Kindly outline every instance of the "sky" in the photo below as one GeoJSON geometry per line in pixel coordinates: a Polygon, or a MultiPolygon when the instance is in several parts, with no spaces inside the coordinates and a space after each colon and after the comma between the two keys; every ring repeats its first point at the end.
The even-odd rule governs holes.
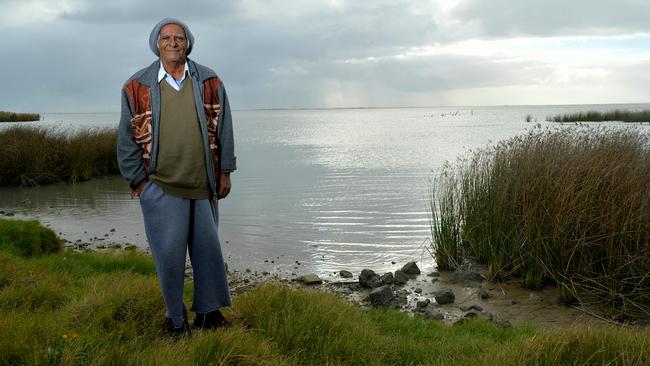
{"type": "Polygon", "coordinates": [[[187,0],[0,0],[0,33],[5,35],[0,52],[4,86],[0,90],[0,109],[21,112],[119,112],[121,86],[134,73],[157,59],[148,46],[149,32],[160,19],[170,16],[186,21],[196,39],[190,58],[215,70],[225,84],[233,109],[274,108],[317,108],[627,103],[650,103],[650,1],[644,0],[507,0],[303,0],[187,0]]]}

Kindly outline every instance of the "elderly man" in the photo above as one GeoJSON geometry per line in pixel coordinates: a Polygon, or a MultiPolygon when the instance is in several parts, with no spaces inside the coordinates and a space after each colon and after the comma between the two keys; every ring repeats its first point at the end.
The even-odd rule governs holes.
{"type": "Polygon", "coordinates": [[[178,19],[166,18],[154,26],[149,38],[150,49],[160,58],[152,64],[134,74],[123,86],[117,153],[121,173],[130,183],[132,198],[139,197],[148,241],[156,267],[167,312],[167,332],[174,337],[189,331],[186,308],[183,302],[184,275],[187,249],[192,263],[194,278],[194,292],[192,310],[196,312],[194,328],[217,328],[228,324],[219,309],[231,305],[226,272],[218,236],[218,212],[217,199],[225,198],[231,190],[230,173],[236,169],[231,116],[227,96],[222,82],[212,70],[187,58],[194,46],[194,38],[187,25],[178,19]]]}

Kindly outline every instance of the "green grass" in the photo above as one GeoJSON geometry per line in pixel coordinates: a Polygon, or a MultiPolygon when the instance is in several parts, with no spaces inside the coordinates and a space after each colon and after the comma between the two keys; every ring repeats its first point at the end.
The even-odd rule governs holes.
{"type": "Polygon", "coordinates": [[[0,249],[26,257],[39,256],[57,252],[63,247],[62,242],[53,231],[40,225],[39,221],[25,221],[0,219],[0,249]]]}
{"type": "Polygon", "coordinates": [[[0,122],[11,122],[34,121],[40,121],[40,115],[31,113],[18,113],[12,112],[0,111],[0,122]]]}
{"type": "Polygon", "coordinates": [[[650,122],[650,110],[635,111],[621,110],[612,110],[614,111],[603,112],[593,111],[572,113],[547,117],[547,121],[556,122],[596,122],[611,121],[634,122],[650,122]]]}
{"type": "Polygon", "coordinates": [[[525,288],[538,288],[547,283],[555,283],[560,287],[565,301],[592,302],[594,297],[608,306],[608,311],[613,317],[650,316],[650,189],[650,142],[648,134],[634,129],[560,129],[551,131],[537,131],[501,142],[496,147],[475,152],[469,159],[445,168],[432,195],[434,256],[441,267],[449,267],[467,257],[475,257],[479,262],[487,263],[492,278],[522,277],[525,288]]]}
{"type": "Polygon", "coordinates": [[[25,186],[61,182],[68,182],[72,183],[86,180],[99,176],[119,174],[116,156],[117,131],[113,129],[98,129],[86,130],[74,133],[67,131],[58,131],[36,127],[13,126],[0,132],[0,185],[9,186],[21,185],[25,186]]]}
{"type": "MultiPolygon", "coordinates": [[[[119,364],[172,365],[242,364],[247,365],[316,365],[401,364],[544,365],[581,364],[642,365],[650,362],[650,330],[634,330],[604,326],[597,328],[572,328],[549,332],[522,326],[504,328],[481,320],[472,320],[453,327],[392,310],[373,309],[366,311],[347,303],[337,295],[306,289],[294,289],[279,283],[266,284],[233,298],[233,306],[225,315],[233,324],[226,330],[192,332],[192,336],[173,341],[163,333],[164,307],[151,257],[131,251],[98,253],[77,253],[63,251],[47,256],[25,257],[0,249],[0,365],[40,364],[91,365],[119,364]]],[[[190,284],[184,298],[189,305],[191,297],[190,284]]]]}

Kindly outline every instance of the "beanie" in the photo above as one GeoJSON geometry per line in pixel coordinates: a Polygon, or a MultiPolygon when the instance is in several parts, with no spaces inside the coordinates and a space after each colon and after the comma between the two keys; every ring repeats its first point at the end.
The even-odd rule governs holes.
{"type": "Polygon", "coordinates": [[[156,56],[161,56],[158,47],[158,38],[161,28],[168,24],[176,24],[183,28],[185,35],[187,39],[187,51],[186,55],[189,55],[193,47],[194,43],[194,38],[187,25],[183,22],[177,19],[173,18],[165,18],[156,24],[152,30],[149,39],[150,48],[156,56]]]}

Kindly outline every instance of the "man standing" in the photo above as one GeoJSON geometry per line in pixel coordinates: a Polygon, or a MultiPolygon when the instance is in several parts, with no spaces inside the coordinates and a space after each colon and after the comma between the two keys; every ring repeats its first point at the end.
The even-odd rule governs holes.
{"type": "Polygon", "coordinates": [[[183,295],[186,250],[189,250],[194,276],[194,292],[192,310],[196,312],[194,326],[200,328],[215,328],[228,324],[219,309],[231,305],[225,267],[218,237],[218,212],[217,199],[224,198],[230,193],[230,173],[236,169],[231,114],[225,90],[221,81],[213,71],[187,58],[194,46],[194,38],[187,25],[178,19],[166,18],[154,26],[149,38],[150,48],[160,59],[134,74],[123,86],[117,153],[121,173],[130,183],[133,198],[139,197],[144,218],[145,228],[167,309],[167,330],[170,335],[177,336],[189,330],[183,295]]]}

